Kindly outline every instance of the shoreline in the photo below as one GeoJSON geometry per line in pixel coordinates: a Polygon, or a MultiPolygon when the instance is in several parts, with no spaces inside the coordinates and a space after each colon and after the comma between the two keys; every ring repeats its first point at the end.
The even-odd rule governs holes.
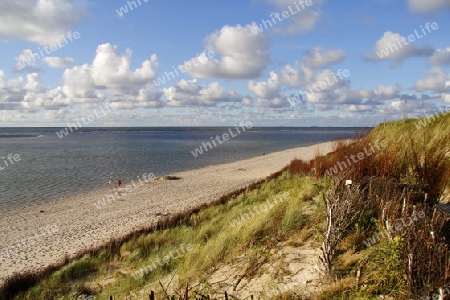
{"type": "Polygon", "coordinates": [[[319,152],[324,155],[332,150],[332,141],[305,147],[295,148],[230,163],[216,165],[172,174],[182,179],[178,180],[153,180],[100,208],[93,206],[97,201],[113,191],[109,188],[77,195],[53,201],[0,212],[0,236],[2,240],[0,251],[0,282],[14,273],[23,273],[29,271],[40,271],[53,264],[63,261],[65,256],[73,257],[86,250],[103,245],[113,239],[125,236],[131,232],[150,226],[165,216],[172,215],[212,202],[226,194],[237,190],[266,177],[282,169],[294,158],[311,159],[319,152]],[[57,226],[58,230],[51,235],[44,235],[39,238],[30,238],[46,226],[57,226]],[[11,252],[11,248],[20,243],[26,245],[23,249],[11,252]]]}
{"type": "MultiPolygon", "coordinates": [[[[50,196],[44,199],[36,201],[32,201],[27,203],[22,203],[23,206],[12,204],[14,205],[5,205],[5,208],[0,208],[0,213],[5,213],[37,206],[60,201],[64,201],[67,199],[79,196],[81,196],[96,192],[107,191],[108,187],[107,183],[101,183],[91,187],[87,187],[89,188],[64,193],[56,196],[50,196]]],[[[234,160],[230,162],[222,162],[194,168],[183,168],[179,171],[175,171],[170,173],[164,174],[158,174],[157,178],[158,177],[164,177],[183,172],[185,172],[211,167],[217,165],[233,163],[240,161],[243,161],[261,156],[262,154],[261,154],[247,158],[234,160]]],[[[269,153],[277,153],[294,149],[313,146],[324,143],[333,142],[331,141],[325,141],[316,143],[312,142],[307,142],[313,144],[306,146],[302,146],[291,148],[269,153]]],[[[122,187],[132,182],[125,181],[125,183],[122,179],[122,187]]],[[[117,182],[113,180],[112,186],[117,188],[117,182]]],[[[65,185],[65,183],[61,183],[60,185],[65,185]]]]}

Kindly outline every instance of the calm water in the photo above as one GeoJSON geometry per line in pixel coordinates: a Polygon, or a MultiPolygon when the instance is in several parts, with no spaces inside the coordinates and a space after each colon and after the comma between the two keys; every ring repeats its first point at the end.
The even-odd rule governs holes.
{"type": "Polygon", "coordinates": [[[266,153],[333,140],[341,136],[352,137],[356,128],[254,128],[237,136],[196,158],[191,154],[193,150],[217,135],[221,135],[228,131],[228,127],[214,128],[84,128],[60,139],[55,132],[61,128],[0,128],[0,167],[5,169],[0,170],[0,211],[54,200],[71,195],[96,190],[107,187],[108,181],[120,179],[125,183],[145,173],[153,173],[159,177],[171,173],[254,157],[266,153]],[[8,154],[19,154],[21,160],[7,166],[2,157],[6,159],[8,154]],[[12,136],[32,136],[17,138],[12,136]]]}

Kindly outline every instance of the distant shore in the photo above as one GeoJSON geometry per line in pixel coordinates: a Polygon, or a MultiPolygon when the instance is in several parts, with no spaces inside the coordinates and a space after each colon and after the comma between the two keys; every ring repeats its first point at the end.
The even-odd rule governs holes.
{"type": "Polygon", "coordinates": [[[35,137],[39,137],[35,135],[0,135],[0,139],[5,138],[24,138],[35,137]]]}
{"type": "Polygon", "coordinates": [[[273,153],[231,163],[224,164],[173,174],[180,180],[151,180],[132,186],[118,197],[114,190],[106,189],[79,195],[56,201],[8,211],[0,213],[0,237],[2,241],[0,251],[0,281],[12,274],[38,270],[63,260],[66,255],[71,257],[90,248],[104,244],[113,238],[119,238],[131,232],[151,225],[164,216],[184,211],[215,200],[221,196],[246,186],[251,183],[264,178],[288,165],[292,159],[297,158],[308,160],[318,153],[325,154],[332,151],[332,141],[307,147],[301,147],[273,153]],[[114,200],[107,201],[108,195],[116,195],[114,200]],[[102,199],[105,205],[97,205],[102,199]],[[53,228],[52,232],[43,228],[53,228]]]}

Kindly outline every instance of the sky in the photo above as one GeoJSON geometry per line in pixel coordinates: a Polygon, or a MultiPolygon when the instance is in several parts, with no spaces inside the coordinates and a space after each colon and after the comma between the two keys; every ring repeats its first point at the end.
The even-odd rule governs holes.
{"type": "Polygon", "coordinates": [[[252,122],[253,126],[374,126],[380,122],[402,119],[405,99],[407,117],[419,117],[450,110],[450,0],[371,0],[349,1],[314,0],[237,0],[217,1],[195,0],[111,0],[107,1],[69,0],[0,0],[0,127],[17,127],[64,126],[77,122],[84,127],[117,126],[231,126],[244,120],[252,122]]]}

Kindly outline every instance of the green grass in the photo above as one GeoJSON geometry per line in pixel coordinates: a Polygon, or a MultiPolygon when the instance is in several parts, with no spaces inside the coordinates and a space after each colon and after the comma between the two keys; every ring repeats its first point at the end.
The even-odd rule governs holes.
{"type": "Polygon", "coordinates": [[[439,198],[449,185],[450,171],[450,113],[443,115],[438,115],[432,119],[419,129],[414,125],[421,121],[420,119],[412,119],[405,121],[399,121],[377,126],[369,135],[367,139],[371,141],[384,140],[388,141],[389,147],[389,151],[381,154],[380,159],[387,161],[392,165],[391,174],[401,179],[412,174],[416,175],[415,183],[420,183],[428,185],[430,189],[430,196],[439,198]]]}
{"type": "Polygon", "coordinates": [[[232,263],[235,257],[243,253],[254,253],[248,259],[261,261],[272,247],[298,233],[306,226],[311,228],[321,217],[320,209],[313,209],[318,215],[312,217],[304,213],[304,209],[311,206],[309,199],[325,191],[329,180],[306,177],[293,177],[286,171],[281,177],[265,183],[258,189],[252,190],[234,198],[227,203],[210,207],[192,215],[187,224],[141,236],[122,244],[118,250],[104,250],[96,256],[87,255],[73,262],[54,273],[31,289],[16,296],[15,299],[73,299],[82,294],[96,295],[98,299],[106,299],[111,295],[121,298],[131,293],[136,293],[149,283],[157,282],[170,274],[180,275],[179,286],[183,287],[187,283],[206,280],[213,269],[221,264],[232,263]],[[137,279],[132,276],[133,272],[152,263],[156,259],[160,258],[179,248],[181,244],[191,244],[193,248],[184,255],[165,264],[137,279]],[[254,214],[237,226],[231,227],[231,223],[250,211],[254,214]],[[272,201],[284,193],[285,198],[277,198],[278,202],[272,201]]]}
{"type": "MultiPolygon", "coordinates": [[[[214,269],[223,264],[231,264],[237,256],[246,253],[250,263],[254,265],[261,264],[268,256],[268,252],[280,242],[290,240],[304,234],[313,241],[315,246],[319,247],[325,228],[324,204],[320,197],[315,201],[309,201],[313,197],[325,193],[330,185],[330,178],[292,175],[286,171],[279,177],[263,184],[260,188],[245,192],[225,203],[212,206],[192,215],[175,227],[139,236],[100,252],[96,255],[87,255],[70,263],[39,282],[36,286],[17,295],[14,299],[75,299],[79,294],[96,295],[96,299],[109,299],[110,294],[120,299],[143,290],[147,292],[150,284],[174,275],[178,275],[177,282],[180,288],[191,282],[205,282],[214,269]],[[183,244],[193,248],[177,259],[172,259],[136,280],[133,276],[133,272],[151,264],[156,260],[176,251],[183,244]],[[253,208],[262,206],[284,192],[290,196],[269,208],[256,212],[253,208]],[[231,225],[246,214],[247,218],[238,226],[231,225]]],[[[450,114],[446,114],[419,129],[414,125],[419,121],[414,119],[381,124],[356,144],[327,157],[316,160],[315,164],[298,161],[291,165],[291,170],[298,170],[298,174],[305,174],[313,167],[322,173],[337,161],[342,161],[346,155],[355,154],[370,143],[383,140],[388,141],[388,147],[367,159],[362,160],[356,168],[355,178],[366,176],[391,176],[409,183],[421,183],[429,185],[436,197],[442,194],[449,182],[450,159],[449,154],[450,136],[450,114]],[[406,173],[415,175],[407,178],[403,177],[406,173]]],[[[391,241],[385,238],[374,246],[363,248],[361,242],[376,230],[377,221],[372,219],[374,213],[368,210],[351,233],[341,242],[339,252],[334,268],[342,277],[323,286],[323,291],[313,299],[375,299],[377,295],[386,295],[398,299],[406,299],[406,287],[400,259],[403,240],[398,238],[391,241]],[[363,270],[358,287],[355,280],[358,270],[363,270]]],[[[294,294],[285,293],[276,299],[297,299],[294,294]]],[[[254,270],[248,270],[246,276],[252,276],[254,270]]],[[[158,291],[157,298],[162,296],[158,291]]]]}
{"type": "MultiPolygon", "coordinates": [[[[386,140],[388,147],[365,159],[338,175],[347,179],[351,179],[355,182],[375,177],[384,177],[411,187],[424,188],[432,202],[443,201],[449,195],[450,163],[450,113],[429,119],[420,129],[415,125],[421,120],[413,119],[380,124],[365,137],[359,139],[356,143],[346,147],[337,143],[336,147],[337,151],[326,157],[319,157],[309,163],[298,161],[289,170],[295,170],[299,174],[306,174],[311,167],[316,167],[320,175],[337,162],[345,161],[346,157],[361,151],[378,141],[386,140]]],[[[364,239],[383,229],[378,220],[373,220],[375,213],[367,210],[365,216],[345,238],[339,245],[338,256],[333,266],[333,272],[339,276],[323,287],[323,291],[313,299],[376,299],[380,295],[389,296],[393,299],[407,299],[411,298],[406,280],[405,265],[407,265],[408,254],[406,244],[423,244],[413,234],[407,236],[408,241],[398,237],[391,240],[384,238],[377,244],[368,248],[362,247],[364,239]],[[359,270],[361,275],[359,287],[356,278],[359,270]]],[[[422,266],[436,262],[424,255],[420,262],[422,266]]],[[[420,289],[415,295],[429,292],[420,289]]]]}

